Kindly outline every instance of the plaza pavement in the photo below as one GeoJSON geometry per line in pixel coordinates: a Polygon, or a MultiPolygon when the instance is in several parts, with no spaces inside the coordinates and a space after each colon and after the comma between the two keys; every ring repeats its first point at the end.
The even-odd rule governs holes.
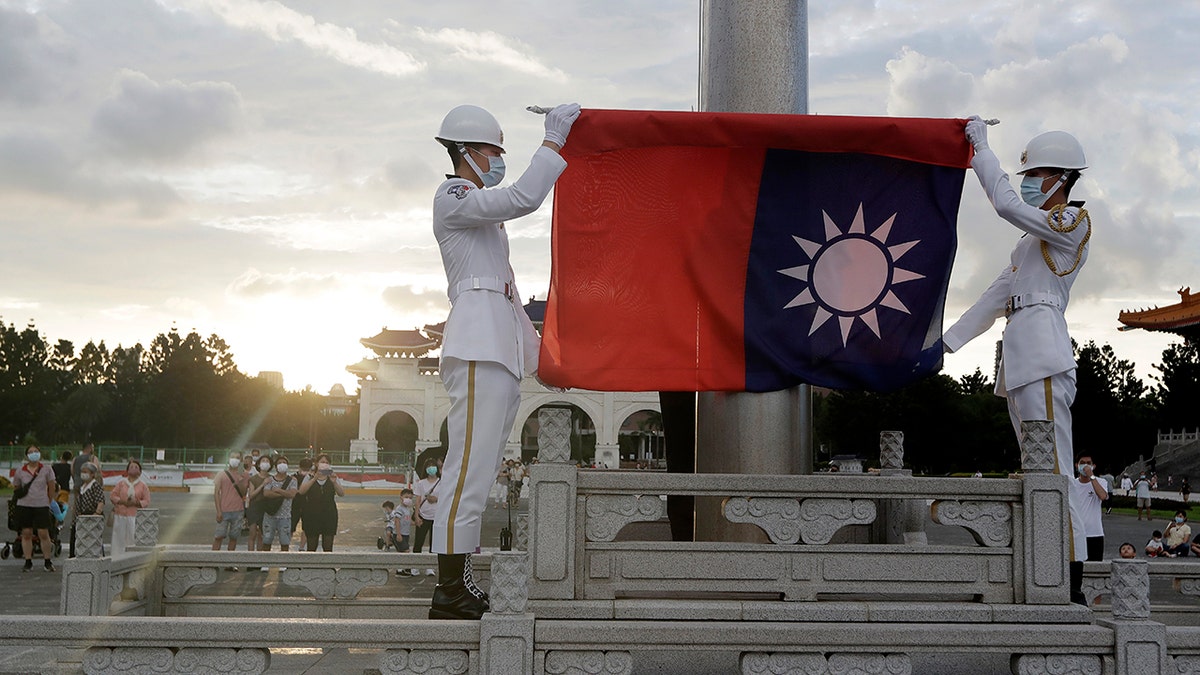
{"type": "MultiPolygon", "coordinates": [[[[22,573],[19,552],[0,562],[0,615],[60,614],[61,571],[46,574],[37,560],[31,573],[22,573]]],[[[160,543],[211,546],[214,523],[212,494],[178,492],[154,492],[151,506],[160,509],[160,543]]],[[[375,541],[383,529],[381,502],[397,496],[383,491],[356,491],[339,500],[339,532],[335,540],[335,551],[361,551],[363,555],[395,557],[399,568],[402,555],[378,550],[375,541]]],[[[308,673],[378,673],[378,653],[373,650],[315,649],[301,650],[272,650],[270,674],[308,673]]],[[[707,654],[702,665],[677,652],[638,653],[635,674],[713,675],[739,672],[736,654],[707,654]]],[[[83,650],[29,647],[6,649],[0,661],[0,675],[15,673],[78,673],[83,650]]],[[[991,655],[914,656],[914,673],[1008,673],[1008,661],[991,655]]],[[[1132,542],[1140,554],[1153,529],[1165,529],[1166,522],[1146,522],[1127,515],[1106,515],[1105,559],[1114,558],[1122,541],[1132,542]]],[[[278,571],[263,573],[258,570],[229,575],[220,582],[249,595],[257,585],[277,596],[287,594],[278,584],[278,571]]],[[[484,516],[484,548],[499,548],[499,530],[507,524],[507,511],[489,507],[484,516]]],[[[964,529],[930,524],[927,531],[932,542],[972,544],[964,529]]],[[[430,597],[437,578],[421,576],[396,579],[409,597],[430,597]]],[[[640,535],[669,537],[666,522],[639,526],[640,535]]],[[[1152,595],[1178,602],[1180,597],[1167,588],[1152,588],[1152,595]]],[[[523,499],[514,515],[524,512],[527,505],[523,499]]],[[[16,537],[6,530],[9,543],[16,537]]],[[[1194,534],[1200,531],[1200,525],[1194,525],[1194,534]]],[[[67,537],[63,536],[65,559],[67,537]]],[[[238,549],[246,549],[244,539],[238,549]]]]}

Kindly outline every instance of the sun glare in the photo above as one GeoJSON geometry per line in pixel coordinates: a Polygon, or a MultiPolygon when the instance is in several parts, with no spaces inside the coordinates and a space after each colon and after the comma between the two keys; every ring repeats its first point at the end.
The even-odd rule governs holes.
{"type": "Polygon", "coordinates": [[[816,304],[816,309],[808,335],[812,335],[831,318],[837,316],[843,347],[846,346],[855,318],[871,330],[878,339],[881,335],[876,308],[881,306],[906,313],[911,313],[891,289],[897,284],[922,278],[921,274],[896,267],[896,262],[921,240],[891,245],[887,243],[897,214],[891,216],[869,234],[865,230],[863,207],[861,203],[848,229],[843,232],[828,214],[822,211],[825,226],[824,241],[819,243],[793,235],[794,240],[809,260],[808,264],[777,270],[782,274],[805,282],[806,287],[786,305],[784,309],[816,304]]]}

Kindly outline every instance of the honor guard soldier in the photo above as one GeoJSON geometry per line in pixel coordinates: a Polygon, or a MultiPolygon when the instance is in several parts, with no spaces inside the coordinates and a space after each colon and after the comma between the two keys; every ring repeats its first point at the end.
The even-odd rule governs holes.
{"type": "Polygon", "coordinates": [[[439,485],[432,490],[440,502],[432,533],[432,550],[438,554],[438,581],[429,615],[431,619],[478,619],[488,607],[488,597],[472,580],[470,556],[480,545],[481,519],[490,487],[498,472],[520,402],[520,382],[525,374],[536,374],[540,339],[524,309],[509,260],[509,245],[505,222],[531,213],[541,205],[566,165],[559,153],[580,110],[579,104],[564,104],[551,109],[545,117],[545,139],[522,176],[509,187],[495,187],[504,179],[504,137],[497,119],[487,111],[474,105],[459,105],[445,116],[436,139],[447,148],[455,171],[437,188],[433,205],[433,227],[446,273],[451,310],[444,329],[440,373],[451,402],[447,423],[449,447],[439,485]]]}
{"type": "MultiPolygon", "coordinates": [[[[964,133],[976,152],[971,164],[986,194],[999,216],[1026,233],[1012,250],[1010,262],[980,298],[943,336],[945,351],[953,352],[990,328],[999,317],[1007,318],[1002,340],[1001,361],[996,376],[995,394],[1006,397],[1011,420],[1019,438],[1022,420],[1051,420],[1055,430],[1056,472],[1070,480],[1073,475],[1072,425],[1070,407],[1076,395],[1076,364],[1064,315],[1076,277],[1086,261],[1092,222],[1082,202],[1069,202],[1070,191],[1087,165],[1081,144],[1069,133],[1051,130],[1031,138],[1021,156],[1019,192],[1012,186],[987,142],[987,124],[977,116],[969,119],[964,133]]],[[[1086,540],[1078,499],[1069,500],[1070,521],[1072,601],[1081,602],[1082,562],[1086,557],[1086,540]]]]}

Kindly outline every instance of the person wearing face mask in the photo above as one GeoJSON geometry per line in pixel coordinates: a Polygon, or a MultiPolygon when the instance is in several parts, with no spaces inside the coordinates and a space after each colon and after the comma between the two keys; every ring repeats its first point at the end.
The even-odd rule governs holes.
{"type": "MultiPolygon", "coordinates": [[[[79,474],[80,478],[77,482],[73,493],[76,515],[103,515],[104,499],[104,489],[102,479],[98,478],[99,472],[93,464],[86,463],[81,466],[79,474]]],[[[69,557],[75,558],[76,523],[73,519],[70,529],[70,546],[69,557]]]]}
{"type": "MultiPolygon", "coordinates": [[[[288,473],[289,463],[285,456],[280,455],[276,458],[273,472],[269,474],[262,487],[263,533],[262,550],[269,551],[277,537],[282,551],[289,551],[291,540],[292,503],[300,484],[288,473]]],[[[268,571],[263,566],[262,571],[268,571]]]]}
{"type": "MultiPolygon", "coordinates": [[[[432,549],[432,539],[431,535],[440,504],[438,488],[441,482],[438,463],[435,459],[429,459],[424,466],[424,477],[413,484],[414,503],[413,522],[416,526],[412,541],[413,553],[421,553],[426,541],[430,540],[432,549]]],[[[426,569],[426,574],[432,577],[435,573],[434,569],[426,569]]],[[[412,569],[411,574],[415,576],[420,573],[418,569],[412,569]]]]}
{"type": "Polygon", "coordinates": [[[446,115],[435,139],[446,147],[455,171],[436,190],[433,205],[433,231],[439,246],[447,280],[451,310],[445,326],[439,372],[452,403],[447,422],[449,442],[444,469],[445,487],[433,532],[432,550],[439,554],[439,579],[431,605],[430,618],[478,619],[486,609],[486,594],[471,581],[469,555],[479,547],[482,516],[490,487],[497,474],[520,401],[519,383],[526,374],[536,375],[540,339],[524,309],[510,262],[506,221],[532,213],[539,208],[567,164],[559,153],[581,109],[577,103],[554,106],[546,115],[544,143],[535,152],[526,171],[510,187],[497,187],[504,175],[504,136],[498,121],[488,111],[474,105],[459,105],[446,115]]]}
{"type": "MultiPolygon", "coordinates": [[[[953,352],[989,329],[1001,317],[1006,318],[994,393],[1006,398],[1011,421],[1019,440],[1022,420],[1048,420],[1054,423],[1056,462],[1055,471],[1069,481],[1072,472],[1073,446],[1070,408],[1076,393],[1076,364],[1064,314],[1075,278],[1087,260],[1092,221],[1082,203],[1069,201],[1070,191],[1087,165],[1081,144],[1065,131],[1049,131],[1031,138],[1022,154],[1019,174],[1022,178],[1020,192],[1013,187],[988,144],[986,123],[976,115],[966,123],[965,134],[975,151],[971,164],[989,200],[1001,218],[1025,233],[1011,253],[1009,262],[981,297],[943,336],[944,351],[953,352]]],[[[1086,556],[1086,541],[1078,499],[1068,499],[1070,561],[1083,561],[1086,556]]]]}
{"type": "MultiPolygon", "coordinates": [[[[1102,519],[1102,503],[1108,499],[1110,486],[1105,479],[1094,475],[1095,465],[1090,455],[1085,453],[1076,460],[1077,479],[1070,481],[1069,500],[1078,503],[1085,537],[1087,561],[1103,561],[1104,541],[1104,533],[1102,519]]],[[[1086,599],[1082,592],[1083,568],[1083,561],[1071,561],[1069,565],[1072,601],[1086,605],[1086,599]]]]}
{"type": "Polygon", "coordinates": [[[322,453],[317,456],[314,463],[315,469],[308,474],[298,490],[298,494],[306,496],[303,519],[303,528],[306,538],[308,551],[316,551],[319,543],[323,551],[331,553],[338,525],[338,510],[334,496],[344,496],[345,493],[336,474],[332,471],[331,460],[327,454],[322,453]]]}
{"type": "Polygon", "coordinates": [[[139,508],[147,508],[150,503],[150,493],[146,484],[141,480],[142,468],[140,461],[136,459],[130,459],[126,468],[125,475],[113,488],[110,498],[114,506],[114,512],[112,536],[112,557],[124,554],[127,547],[133,545],[136,514],[139,508]]]}
{"type": "Polygon", "coordinates": [[[1163,531],[1164,539],[1164,550],[1170,557],[1186,557],[1190,550],[1191,529],[1187,522],[1186,513],[1181,510],[1176,512],[1174,518],[1163,531]]]}
{"type": "Polygon", "coordinates": [[[25,561],[23,571],[32,571],[34,547],[33,535],[36,531],[44,561],[44,569],[48,572],[56,571],[52,561],[53,547],[50,535],[51,519],[50,501],[57,495],[57,486],[51,466],[41,461],[41,451],[37,445],[29,445],[26,450],[25,461],[12,477],[13,495],[17,499],[13,513],[13,529],[19,532],[25,561]]]}
{"type": "Polygon", "coordinates": [[[258,457],[253,470],[250,474],[245,517],[248,529],[247,551],[256,551],[262,549],[263,539],[263,523],[265,514],[263,503],[264,498],[263,491],[266,483],[271,473],[271,461],[269,457],[258,457]]]}
{"type": "MultiPolygon", "coordinates": [[[[243,457],[241,451],[232,451],[228,459],[228,468],[217,473],[214,482],[214,503],[216,514],[216,525],[212,550],[219,550],[223,541],[228,538],[228,550],[232,551],[236,549],[238,539],[241,532],[245,506],[245,500],[249,487],[248,476],[243,467],[243,457]]],[[[238,571],[232,566],[225,569],[229,571],[238,571]]]]}

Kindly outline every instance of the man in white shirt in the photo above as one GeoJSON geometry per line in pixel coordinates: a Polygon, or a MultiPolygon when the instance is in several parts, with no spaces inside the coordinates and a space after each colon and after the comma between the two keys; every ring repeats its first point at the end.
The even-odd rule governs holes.
{"type": "MultiPolygon", "coordinates": [[[[1103,560],[1104,542],[1104,534],[1102,520],[1102,503],[1108,499],[1109,484],[1101,477],[1094,476],[1094,463],[1090,455],[1082,454],[1077,461],[1078,478],[1070,482],[1069,501],[1078,504],[1086,542],[1086,561],[1099,561],[1103,560]]],[[[1087,604],[1082,592],[1083,561],[1070,561],[1071,600],[1080,604],[1087,604]]]]}
{"type": "Polygon", "coordinates": [[[566,165],[559,153],[580,110],[578,103],[556,106],[545,117],[545,140],[534,154],[526,171],[512,186],[497,188],[504,175],[504,135],[497,120],[487,110],[471,105],[457,106],[445,116],[436,139],[446,147],[456,172],[437,188],[433,205],[433,226],[446,272],[451,309],[444,332],[440,370],[451,404],[447,420],[448,450],[442,473],[444,490],[433,528],[433,551],[439,554],[439,582],[433,597],[429,618],[478,619],[487,608],[487,595],[473,583],[469,555],[479,547],[481,516],[520,402],[519,385],[524,375],[536,373],[540,339],[523,307],[509,260],[509,244],[505,221],[532,213],[541,205],[566,165]]]}

